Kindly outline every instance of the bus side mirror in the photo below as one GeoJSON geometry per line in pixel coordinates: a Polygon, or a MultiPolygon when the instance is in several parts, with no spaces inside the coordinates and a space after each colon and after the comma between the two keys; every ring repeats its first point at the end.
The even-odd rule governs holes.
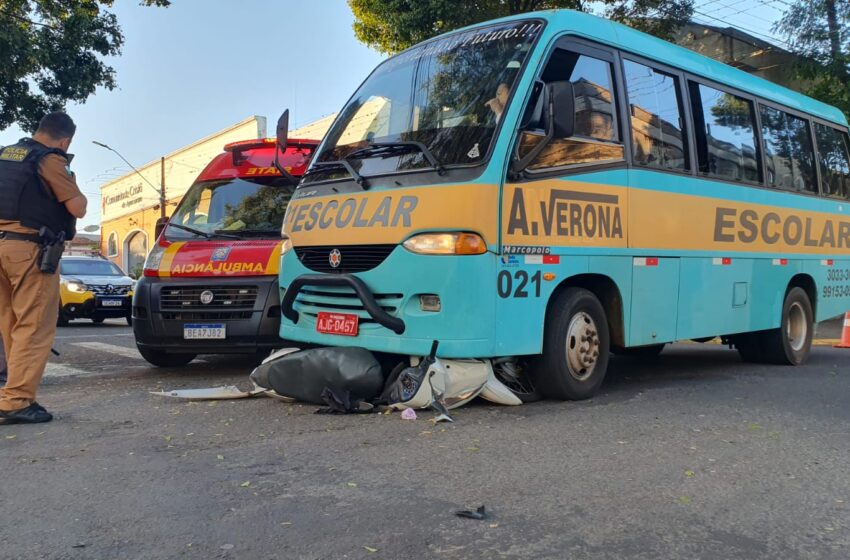
{"type": "Polygon", "coordinates": [[[169,217],[159,217],[155,223],[155,239],[159,239],[160,235],[167,225],[169,221],[169,217]]]}
{"type": "Polygon", "coordinates": [[[568,81],[560,81],[549,84],[550,115],[549,116],[552,127],[553,138],[562,139],[569,138],[573,136],[575,132],[575,118],[576,114],[574,85],[568,81]]]}
{"type": "Polygon", "coordinates": [[[279,158],[281,153],[285,153],[287,149],[288,139],[289,115],[289,111],[287,108],[277,121],[276,132],[276,147],[274,161],[274,166],[291,185],[297,185],[298,180],[290,174],[280,162],[279,158]]]}

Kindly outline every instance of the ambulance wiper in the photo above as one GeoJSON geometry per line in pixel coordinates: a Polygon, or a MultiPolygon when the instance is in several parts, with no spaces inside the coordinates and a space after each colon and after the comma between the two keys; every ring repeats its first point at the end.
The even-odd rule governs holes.
{"type": "MultiPolygon", "coordinates": [[[[173,223],[168,223],[169,227],[172,227],[186,231],[195,235],[209,239],[213,237],[213,235],[204,231],[189,227],[184,225],[173,223]]],[[[237,236],[228,234],[219,234],[217,230],[216,235],[220,237],[224,237],[236,239],[241,239],[237,236]]]]}
{"type": "Polygon", "coordinates": [[[336,169],[343,169],[347,171],[359,186],[365,190],[369,188],[368,178],[361,175],[353,168],[349,162],[344,159],[324,162],[317,162],[313,164],[313,168],[303,175],[306,176],[319,172],[336,169]]]}
{"type": "Polygon", "coordinates": [[[428,147],[424,143],[416,141],[398,141],[396,142],[380,142],[370,143],[369,145],[350,154],[346,157],[361,157],[390,156],[417,150],[421,152],[432,168],[436,170],[440,176],[446,173],[443,165],[439,162],[428,147]]]}
{"type": "Polygon", "coordinates": [[[216,230],[215,234],[224,233],[235,235],[237,236],[250,235],[255,235],[264,236],[275,235],[280,236],[280,229],[244,229],[240,230],[216,230]]]}

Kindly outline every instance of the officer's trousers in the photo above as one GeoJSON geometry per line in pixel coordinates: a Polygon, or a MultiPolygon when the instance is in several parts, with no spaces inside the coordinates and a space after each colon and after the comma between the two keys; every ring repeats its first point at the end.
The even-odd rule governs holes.
{"type": "Polygon", "coordinates": [[[5,348],[8,372],[7,386],[0,388],[0,411],[6,412],[25,408],[35,401],[37,391],[54,341],[59,303],[59,274],[44,274],[39,270],[38,255],[39,249],[36,244],[25,241],[0,239],[0,328],[5,348]]]}

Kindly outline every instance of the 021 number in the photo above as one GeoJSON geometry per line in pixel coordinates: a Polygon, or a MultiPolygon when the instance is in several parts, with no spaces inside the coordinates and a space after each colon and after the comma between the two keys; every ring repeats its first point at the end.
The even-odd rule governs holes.
{"type": "Polygon", "coordinates": [[[529,292],[527,289],[529,282],[533,285],[534,297],[540,297],[541,293],[541,272],[539,271],[530,276],[525,270],[518,270],[513,274],[507,270],[503,270],[499,272],[497,279],[497,290],[500,298],[525,298],[529,297],[529,292]]]}

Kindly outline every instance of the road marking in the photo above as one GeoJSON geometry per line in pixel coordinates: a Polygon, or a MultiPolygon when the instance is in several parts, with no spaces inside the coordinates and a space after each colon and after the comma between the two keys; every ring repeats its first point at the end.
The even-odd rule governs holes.
{"type": "Polygon", "coordinates": [[[118,355],[127,358],[140,360],[143,359],[139,353],[135,348],[131,348],[100,342],[76,342],[70,344],[74,346],[83,348],[118,355]]]}
{"type": "Polygon", "coordinates": [[[44,376],[52,378],[88,375],[90,372],[60,363],[48,363],[45,368],[45,372],[44,376]]]}
{"type": "Polygon", "coordinates": [[[64,335],[66,336],[58,335],[57,334],[56,339],[88,338],[98,338],[102,339],[106,337],[122,337],[133,336],[133,333],[120,333],[116,334],[110,333],[105,333],[101,334],[79,335],[64,335]]]}

